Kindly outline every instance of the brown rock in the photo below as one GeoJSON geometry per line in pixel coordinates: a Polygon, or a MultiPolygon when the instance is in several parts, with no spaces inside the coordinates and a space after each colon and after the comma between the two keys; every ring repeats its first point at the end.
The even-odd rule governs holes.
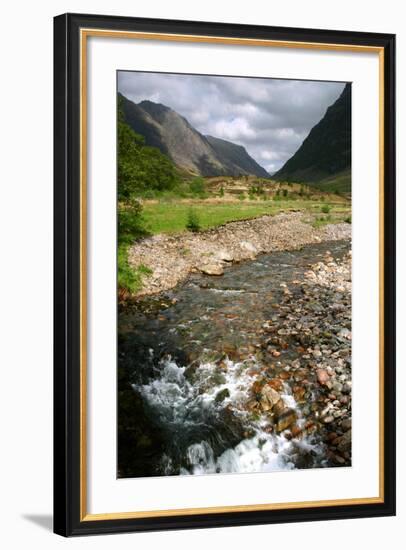
{"type": "Polygon", "coordinates": [[[283,400],[281,399],[275,404],[273,408],[273,412],[277,415],[279,415],[283,412],[287,410],[287,409],[283,400]]]}
{"type": "Polygon", "coordinates": [[[272,409],[276,403],[278,403],[281,399],[281,398],[278,392],[268,385],[265,385],[262,389],[261,393],[260,404],[263,411],[268,411],[272,409]]]}
{"type": "Polygon", "coordinates": [[[296,438],[302,434],[302,431],[300,427],[296,425],[293,425],[291,428],[292,437],[296,438]]]}
{"type": "Polygon", "coordinates": [[[330,377],[326,370],[324,369],[317,369],[316,373],[319,384],[323,385],[327,385],[327,381],[328,383],[330,381],[330,377]]]}
{"type": "Polygon", "coordinates": [[[288,409],[284,412],[283,412],[278,416],[275,427],[277,432],[279,433],[286,429],[296,422],[297,418],[296,412],[292,409],[288,409]]]}
{"type": "Polygon", "coordinates": [[[268,385],[277,391],[281,391],[283,388],[283,384],[281,380],[276,378],[271,380],[268,383],[268,385]]]}
{"type": "Polygon", "coordinates": [[[294,397],[297,402],[302,402],[304,399],[304,395],[306,391],[304,387],[296,385],[293,388],[293,393],[294,397]]]}

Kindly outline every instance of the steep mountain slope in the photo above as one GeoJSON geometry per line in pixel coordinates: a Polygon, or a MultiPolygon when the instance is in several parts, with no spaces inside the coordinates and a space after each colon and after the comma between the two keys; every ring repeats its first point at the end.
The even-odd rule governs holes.
{"type": "Polygon", "coordinates": [[[247,152],[244,147],[222,139],[207,135],[206,138],[218,155],[227,166],[229,166],[231,171],[238,170],[240,174],[245,174],[256,175],[261,177],[268,178],[269,176],[266,170],[255,161],[247,152]]]}
{"type": "Polygon", "coordinates": [[[287,181],[304,182],[319,187],[325,186],[330,182],[334,181],[334,176],[340,177],[342,190],[350,191],[351,183],[351,85],[347,83],[339,98],[327,110],[323,118],[312,129],[298,150],[272,178],[281,181],[287,181]]]}
{"type": "Polygon", "coordinates": [[[168,107],[146,100],[136,104],[119,94],[125,120],[135,132],[144,136],[147,145],[158,147],[164,154],[168,155],[177,166],[193,174],[205,176],[212,176],[225,175],[236,176],[242,174],[255,175],[268,178],[267,172],[252,159],[243,147],[232,143],[203,135],[193,128],[186,119],[168,107]]]}

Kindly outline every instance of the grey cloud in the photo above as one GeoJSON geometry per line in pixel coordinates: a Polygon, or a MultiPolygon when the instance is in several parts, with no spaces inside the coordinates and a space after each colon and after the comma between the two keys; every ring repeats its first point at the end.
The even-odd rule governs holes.
{"type": "Polygon", "coordinates": [[[198,131],[243,145],[254,159],[269,171],[273,172],[280,168],[300,146],[312,127],[322,118],[328,106],[336,100],[344,88],[344,83],[233,77],[226,77],[135,72],[118,72],[118,88],[121,93],[131,100],[137,103],[145,99],[165,104],[186,118],[198,131]]]}

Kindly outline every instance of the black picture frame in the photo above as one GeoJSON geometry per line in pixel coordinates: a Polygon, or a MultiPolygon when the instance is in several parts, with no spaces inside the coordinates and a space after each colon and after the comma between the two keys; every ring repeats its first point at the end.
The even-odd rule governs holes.
{"type": "Polygon", "coordinates": [[[54,533],[65,536],[142,531],[246,525],[273,523],[386,516],[395,515],[395,35],[386,34],[274,27],[77,14],[64,14],[54,18],[54,533]],[[383,500],[377,503],[264,510],[192,514],[164,517],[88,520],[82,517],[80,503],[81,448],[80,305],[80,161],[80,32],[82,28],[221,37],[286,41],[300,43],[351,45],[382,48],[384,60],[384,114],[383,143],[384,213],[383,236],[384,277],[383,302],[384,328],[383,332],[384,360],[383,380],[384,384],[383,418],[384,438],[383,500]]]}

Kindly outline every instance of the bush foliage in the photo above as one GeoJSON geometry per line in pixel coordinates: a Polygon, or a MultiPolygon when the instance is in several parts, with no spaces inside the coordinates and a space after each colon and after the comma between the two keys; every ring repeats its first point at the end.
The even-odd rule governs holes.
{"type": "Polygon", "coordinates": [[[199,217],[195,210],[191,208],[188,212],[188,216],[186,226],[187,229],[192,232],[197,232],[201,230],[201,227],[199,217]]]}

